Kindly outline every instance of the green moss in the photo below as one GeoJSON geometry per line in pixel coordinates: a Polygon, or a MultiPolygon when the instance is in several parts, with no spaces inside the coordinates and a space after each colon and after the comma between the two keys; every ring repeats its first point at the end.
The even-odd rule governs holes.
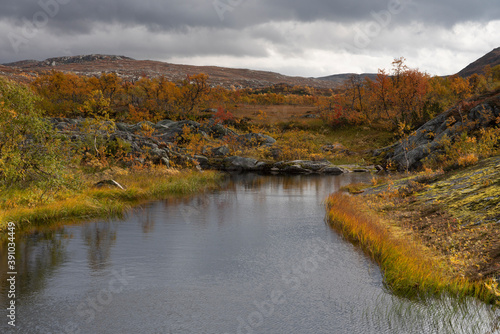
{"type": "Polygon", "coordinates": [[[500,157],[494,157],[482,161],[477,165],[461,170],[453,172],[442,179],[436,182],[418,196],[418,200],[424,200],[431,203],[439,203],[443,204],[451,215],[467,223],[472,223],[481,221],[485,222],[495,220],[500,220],[500,168],[498,168],[500,157]]]}

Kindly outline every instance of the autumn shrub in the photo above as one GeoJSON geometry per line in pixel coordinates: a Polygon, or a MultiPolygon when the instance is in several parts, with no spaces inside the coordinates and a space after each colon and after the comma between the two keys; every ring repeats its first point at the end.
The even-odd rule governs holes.
{"type": "Polygon", "coordinates": [[[37,187],[49,190],[61,186],[64,182],[64,169],[63,162],[66,157],[64,146],[49,122],[42,118],[42,113],[35,105],[39,99],[30,89],[22,85],[0,78],[0,187],[37,187]]]}
{"type": "Polygon", "coordinates": [[[98,170],[109,166],[111,159],[109,146],[111,141],[110,139],[110,135],[115,129],[115,123],[109,117],[107,113],[102,116],[96,115],[92,118],[87,118],[82,122],[80,130],[84,135],[80,141],[74,146],[74,153],[76,157],[82,155],[81,162],[98,170]]]}
{"type": "Polygon", "coordinates": [[[216,125],[217,123],[226,124],[234,124],[235,122],[235,118],[233,114],[227,110],[226,110],[220,106],[217,108],[217,112],[213,115],[216,125]]]}
{"type": "Polygon", "coordinates": [[[203,154],[205,146],[208,144],[208,138],[206,138],[200,133],[194,131],[187,125],[183,126],[183,131],[176,141],[176,145],[183,148],[186,154],[193,156],[199,154],[203,154]]]}
{"type": "Polygon", "coordinates": [[[498,153],[498,145],[500,142],[500,128],[482,128],[474,135],[470,135],[464,131],[453,140],[446,135],[441,139],[440,143],[443,153],[431,159],[427,159],[424,163],[425,167],[438,168],[448,168],[469,166],[477,163],[479,159],[489,157],[498,153]]]}

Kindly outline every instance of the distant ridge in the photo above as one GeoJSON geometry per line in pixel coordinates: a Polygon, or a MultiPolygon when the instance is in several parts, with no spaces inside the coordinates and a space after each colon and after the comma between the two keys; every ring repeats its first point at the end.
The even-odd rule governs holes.
{"type": "Polygon", "coordinates": [[[24,72],[30,77],[52,70],[91,76],[103,73],[114,73],[127,80],[137,80],[143,77],[164,77],[172,81],[184,80],[187,76],[202,73],[209,75],[209,83],[213,86],[222,86],[228,88],[263,88],[279,84],[286,84],[292,86],[305,86],[323,89],[334,89],[338,87],[337,82],[321,80],[313,78],[297,77],[288,76],[273,72],[212,66],[199,66],[175,64],[158,61],[144,60],[136,60],[125,56],[94,54],[90,55],[71,56],[50,58],[42,61],[26,60],[5,64],[0,69],[0,74],[4,73],[8,76],[8,69],[24,72]]]}
{"type": "Polygon", "coordinates": [[[493,50],[485,55],[467,66],[456,74],[462,77],[468,77],[474,74],[484,74],[484,67],[488,65],[492,67],[500,64],[500,47],[493,50]]]}
{"type": "Polygon", "coordinates": [[[330,81],[340,84],[341,84],[350,77],[354,75],[362,79],[366,78],[367,77],[372,80],[376,78],[377,74],[375,73],[364,73],[360,74],[354,73],[345,73],[341,74],[337,74],[323,77],[319,77],[316,79],[330,81]]]}
{"type": "Polygon", "coordinates": [[[89,54],[91,55],[67,56],[49,58],[43,61],[31,60],[26,60],[4,64],[4,66],[17,67],[31,67],[50,66],[54,66],[58,64],[74,64],[79,63],[92,62],[102,60],[108,61],[131,60],[135,60],[129,57],[123,56],[112,55],[96,54],[89,54]]]}

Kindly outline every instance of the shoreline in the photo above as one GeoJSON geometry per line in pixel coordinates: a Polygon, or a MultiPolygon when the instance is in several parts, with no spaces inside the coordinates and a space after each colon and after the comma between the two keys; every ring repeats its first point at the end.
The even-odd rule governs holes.
{"type": "Polygon", "coordinates": [[[60,199],[55,199],[49,203],[32,207],[25,206],[15,207],[9,210],[4,210],[0,214],[0,240],[7,239],[8,222],[15,222],[18,233],[28,233],[40,227],[58,226],[58,224],[100,218],[109,218],[118,217],[128,210],[145,202],[176,197],[188,196],[218,188],[223,174],[212,171],[206,171],[202,173],[195,171],[174,171],[170,170],[158,171],[152,171],[143,170],[120,175],[113,175],[113,179],[126,188],[124,189],[112,186],[96,187],[94,182],[84,189],[73,193],[61,195],[60,199]]]}
{"type": "Polygon", "coordinates": [[[500,304],[500,290],[498,286],[500,275],[500,267],[497,260],[497,254],[500,247],[497,224],[494,215],[499,193],[498,184],[500,156],[481,160],[477,165],[463,169],[446,172],[416,174],[397,180],[390,180],[381,186],[358,186],[348,189],[353,195],[338,193],[330,195],[326,201],[327,219],[331,227],[346,239],[355,244],[380,265],[388,287],[396,293],[406,296],[425,296],[446,293],[458,296],[473,296],[489,304],[500,304]]]}

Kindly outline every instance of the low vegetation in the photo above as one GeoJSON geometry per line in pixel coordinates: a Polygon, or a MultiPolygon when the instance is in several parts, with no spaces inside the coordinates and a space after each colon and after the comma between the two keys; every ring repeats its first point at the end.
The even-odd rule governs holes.
{"type": "Polygon", "coordinates": [[[90,175],[80,175],[80,184],[78,188],[64,188],[41,200],[41,190],[36,191],[29,189],[10,189],[3,191],[0,197],[0,235],[6,231],[7,222],[11,221],[16,222],[19,232],[30,231],[39,227],[101,217],[108,218],[122,215],[128,209],[146,201],[192,195],[211,189],[216,189],[221,178],[220,174],[208,171],[203,173],[187,171],[183,172],[161,168],[156,168],[130,171],[119,168],[112,168],[105,171],[90,175]],[[125,189],[110,185],[101,187],[96,186],[97,181],[113,179],[125,189]]]}
{"type": "Polygon", "coordinates": [[[359,198],[339,194],[330,195],[326,203],[328,220],[333,228],[337,230],[348,240],[358,245],[381,266],[387,286],[397,294],[407,297],[423,297],[445,293],[457,296],[474,296],[489,303],[497,301],[500,295],[495,288],[491,289],[494,281],[483,282],[471,280],[456,274],[451,267],[447,266],[440,258],[440,254],[418,242],[413,235],[397,224],[391,224],[386,221],[379,219],[377,214],[366,210],[363,201],[359,198]]]}

